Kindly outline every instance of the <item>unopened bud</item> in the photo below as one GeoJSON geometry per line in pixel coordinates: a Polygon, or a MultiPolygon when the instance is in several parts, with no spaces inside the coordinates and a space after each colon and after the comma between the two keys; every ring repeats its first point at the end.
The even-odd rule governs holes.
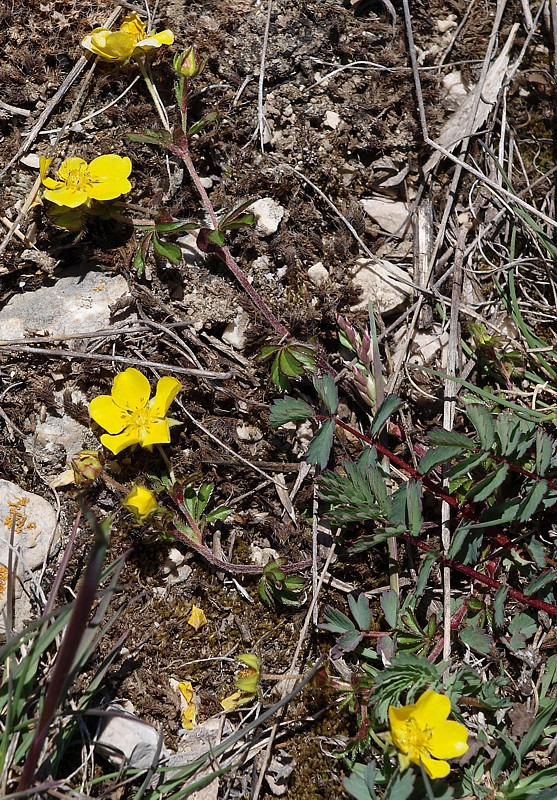
{"type": "Polygon", "coordinates": [[[194,51],[193,47],[189,47],[185,52],[176,56],[174,60],[174,67],[177,73],[187,78],[192,78],[197,76],[201,71],[205,64],[199,62],[194,51]]]}
{"type": "Polygon", "coordinates": [[[99,478],[103,472],[104,468],[104,457],[101,451],[82,450],[71,461],[71,467],[74,473],[74,481],[76,485],[81,486],[89,485],[99,478]]]}

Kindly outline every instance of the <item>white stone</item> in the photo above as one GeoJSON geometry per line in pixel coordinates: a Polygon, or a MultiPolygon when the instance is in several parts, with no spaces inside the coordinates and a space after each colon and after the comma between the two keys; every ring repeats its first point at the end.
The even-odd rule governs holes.
{"type": "MultiPolygon", "coordinates": [[[[115,711],[114,716],[105,717],[101,731],[94,741],[95,751],[109,762],[113,767],[119,767],[123,764],[132,768],[145,769],[152,765],[159,743],[159,733],[154,727],[131,714],[124,711],[122,706],[115,703],[106,708],[108,712],[115,711]]],[[[168,752],[163,744],[159,759],[167,756],[168,752]]]]}
{"type": "Polygon", "coordinates": [[[370,198],[362,199],[361,204],[367,214],[378,223],[381,228],[389,233],[401,236],[404,234],[404,229],[409,221],[409,216],[407,207],[405,203],[401,201],[392,200],[384,197],[375,196],[370,198]]]}
{"type": "Polygon", "coordinates": [[[309,267],[307,271],[308,276],[312,283],[317,286],[327,283],[329,281],[330,277],[329,271],[325,268],[322,262],[317,262],[317,263],[309,267]]]}
{"type": "Polygon", "coordinates": [[[468,90],[464,84],[462,78],[462,74],[460,70],[454,70],[443,77],[442,85],[446,92],[448,97],[454,100],[458,100],[468,95],[468,90]]]}
{"type": "Polygon", "coordinates": [[[457,24],[455,15],[451,14],[444,20],[437,20],[436,23],[438,29],[441,34],[446,33],[447,31],[457,27],[457,24]]]}
{"type": "Polygon", "coordinates": [[[328,110],[325,114],[324,125],[334,130],[337,128],[341,121],[341,117],[338,113],[334,111],[328,110]]]}
{"type": "Polygon", "coordinates": [[[185,263],[190,265],[199,266],[204,263],[206,256],[197,246],[197,236],[192,233],[187,233],[176,240],[182,251],[182,253],[185,263]]]}
{"type": "MultiPolygon", "coordinates": [[[[94,449],[97,442],[91,432],[90,428],[83,425],[65,412],[63,401],[63,391],[55,392],[56,406],[56,413],[47,413],[43,421],[37,421],[35,428],[35,433],[26,440],[26,447],[29,452],[40,456],[41,460],[47,462],[56,462],[60,460],[59,455],[62,447],[65,452],[64,459],[69,461],[88,444],[94,449]]],[[[74,403],[81,401],[87,404],[87,400],[83,394],[77,390],[72,390],[72,399],[74,403]]]]}
{"type": "Polygon", "coordinates": [[[366,310],[370,300],[374,311],[382,314],[391,313],[397,310],[405,303],[412,292],[412,288],[409,284],[410,278],[408,274],[399,267],[385,260],[379,261],[364,258],[360,258],[356,262],[353,278],[353,283],[362,289],[362,298],[360,302],[352,307],[351,311],[366,310]]]}
{"type": "MultiPolygon", "coordinates": [[[[87,333],[109,328],[111,323],[110,306],[129,292],[128,282],[122,276],[95,271],[85,273],[81,271],[61,278],[53,285],[41,287],[33,291],[13,296],[0,313],[0,339],[6,340],[21,339],[31,335],[35,332],[53,335],[81,333],[87,333]]],[[[128,320],[136,316],[127,314],[128,320]]]]}
{"type": "Polygon", "coordinates": [[[263,567],[272,561],[276,561],[280,557],[278,552],[274,549],[269,547],[262,547],[252,543],[250,546],[251,560],[257,566],[263,567]]]}
{"type": "Polygon", "coordinates": [[[263,432],[256,426],[245,423],[241,423],[236,428],[236,433],[239,440],[248,443],[253,443],[259,441],[263,438],[263,432]]]}
{"type": "Polygon", "coordinates": [[[249,327],[250,317],[245,311],[240,310],[235,317],[233,321],[227,325],[222,335],[222,341],[240,351],[244,349],[246,344],[246,334],[249,327]]]}
{"type": "Polygon", "coordinates": [[[12,565],[16,566],[14,586],[15,604],[15,614],[14,627],[18,631],[26,619],[30,617],[31,607],[28,595],[33,583],[33,572],[43,567],[54,547],[58,542],[57,513],[50,503],[38,495],[26,491],[17,485],[6,480],[0,479],[0,632],[5,635],[4,618],[4,611],[7,599],[8,566],[10,547],[12,543],[12,565]],[[14,530],[13,541],[11,539],[12,526],[14,530]]]}
{"type": "Polygon", "coordinates": [[[276,201],[273,198],[267,197],[258,200],[249,206],[248,211],[252,211],[256,219],[256,224],[255,229],[258,234],[265,237],[271,235],[276,232],[285,214],[285,209],[276,201]]]}

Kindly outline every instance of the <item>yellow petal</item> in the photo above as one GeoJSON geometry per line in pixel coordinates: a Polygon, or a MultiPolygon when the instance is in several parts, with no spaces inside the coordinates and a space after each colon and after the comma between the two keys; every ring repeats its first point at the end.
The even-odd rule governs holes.
{"type": "Polygon", "coordinates": [[[197,631],[208,622],[205,614],[203,610],[194,604],[190,615],[188,619],[188,624],[194,628],[197,631]]]}
{"type": "Polygon", "coordinates": [[[87,162],[83,159],[79,157],[69,157],[63,161],[57,171],[58,177],[64,181],[68,180],[77,175],[82,176],[87,173],[87,162]]]}
{"type": "Polygon", "coordinates": [[[464,754],[468,749],[467,739],[468,737],[468,731],[464,725],[455,721],[446,721],[435,727],[432,732],[428,745],[428,749],[433,757],[440,759],[446,759],[458,757],[464,754]]]}
{"type": "Polygon", "coordinates": [[[188,704],[192,702],[194,692],[193,691],[193,687],[191,681],[183,681],[178,683],[178,688],[184,699],[188,704]]]}
{"type": "MultiPolygon", "coordinates": [[[[423,756],[421,760],[428,775],[432,779],[442,778],[447,776],[450,772],[450,765],[445,761],[440,761],[423,756]]],[[[419,761],[415,762],[419,764],[419,761]]]]}
{"type": "Polygon", "coordinates": [[[40,171],[40,177],[42,182],[44,183],[44,179],[49,169],[51,163],[53,159],[51,158],[40,157],[39,161],[40,171]]]}
{"type": "MultiPolygon", "coordinates": [[[[82,205],[88,201],[88,195],[83,189],[74,189],[66,187],[66,185],[56,181],[57,185],[56,188],[46,189],[43,193],[44,198],[57,205],[73,209],[82,205]]],[[[52,180],[47,178],[44,181],[52,180]]]]}
{"type": "Polygon", "coordinates": [[[163,45],[171,45],[174,41],[174,33],[168,29],[161,32],[152,34],[142,40],[137,42],[135,50],[146,52],[150,50],[159,48],[163,45]]]}
{"type": "Polygon", "coordinates": [[[122,502],[126,506],[131,510],[138,519],[143,519],[152,513],[157,507],[157,501],[154,493],[144,487],[139,485],[135,485],[130,492],[122,502]]]}
{"type": "Polygon", "coordinates": [[[100,29],[96,32],[94,31],[81,42],[83,46],[103,60],[114,62],[127,60],[132,55],[135,45],[135,39],[120,31],[112,32],[105,29],[100,29]]]}
{"type": "Polygon", "coordinates": [[[222,707],[225,711],[229,711],[235,709],[239,705],[239,701],[243,698],[243,694],[240,690],[221,700],[220,703],[222,707]]]}
{"type": "Polygon", "coordinates": [[[414,705],[412,715],[419,727],[423,729],[427,728],[431,729],[435,727],[446,720],[450,713],[451,707],[449,698],[445,695],[436,692],[432,690],[427,690],[418,699],[414,705]]]}
{"type": "Polygon", "coordinates": [[[168,422],[165,418],[164,420],[156,420],[150,421],[145,434],[141,441],[142,447],[149,448],[155,444],[168,444],[170,441],[170,430],[168,422]]]}
{"type": "Polygon", "coordinates": [[[142,443],[141,438],[136,428],[130,426],[120,434],[114,435],[104,434],[99,438],[102,444],[115,455],[119,454],[123,450],[133,445],[142,443]]]}
{"type": "Polygon", "coordinates": [[[125,17],[120,27],[120,31],[137,41],[138,41],[144,37],[146,32],[146,26],[136,12],[132,12],[125,17]]]}
{"type": "Polygon", "coordinates": [[[111,396],[106,395],[102,395],[93,399],[90,404],[89,409],[90,415],[94,421],[111,434],[116,434],[121,432],[130,423],[130,414],[122,409],[116,404],[111,396]]]}
{"type": "Polygon", "coordinates": [[[165,376],[158,380],[155,396],[151,402],[150,412],[153,417],[161,418],[165,417],[171,404],[180,390],[182,389],[182,384],[174,378],[169,376],[165,376]]]}
{"type": "Polygon", "coordinates": [[[192,730],[195,726],[196,720],[195,722],[196,713],[197,709],[195,703],[189,703],[186,707],[182,712],[182,717],[183,727],[187,730],[192,730]]]}
{"type": "Polygon", "coordinates": [[[102,201],[114,199],[131,191],[131,184],[128,178],[131,172],[132,166],[129,158],[113,154],[107,154],[94,159],[89,165],[88,170],[91,182],[87,190],[90,197],[95,200],[102,201]]]}
{"type": "Polygon", "coordinates": [[[134,368],[128,368],[124,372],[120,373],[115,376],[111,394],[114,401],[120,408],[132,412],[145,407],[149,399],[151,391],[150,385],[148,379],[138,370],[134,368]]]}

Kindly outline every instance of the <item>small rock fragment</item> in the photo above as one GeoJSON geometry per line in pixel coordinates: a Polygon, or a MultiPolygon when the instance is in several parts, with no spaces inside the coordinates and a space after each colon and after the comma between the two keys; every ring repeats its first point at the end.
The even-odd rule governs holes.
{"type": "Polygon", "coordinates": [[[285,209],[276,201],[273,198],[267,197],[256,201],[249,206],[248,211],[252,211],[256,219],[256,224],[255,229],[258,234],[265,237],[270,235],[276,232],[285,214],[285,209]]]}
{"type": "Polygon", "coordinates": [[[436,23],[438,29],[441,34],[445,33],[449,30],[457,27],[456,18],[454,14],[450,14],[445,20],[437,20],[436,23]]]}
{"type": "Polygon", "coordinates": [[[312,283],[316,286],[318,286],[328,282],[330,278],[329,272],[324,266],[322,262],[317,262],[317,263],[309,267],[307,271],[308,276],[312,283]]]}
{"type": "Polygon", "coordinates": [[[334,111],[328,110],[325,114],[324,125],[334,130],[337,128],[341,121],[341,117],[338,113],[334,111]]]}
{"type": "Polygon", "coordinates": [[[404,234],[404,229],[409,221],[409,216],[407,207],[405,203],[401,201],[397,201],[382,197],[373,197],[361,200],[361,204],[367,214],[375,220],[381,228],[389,233],[401,236],[404,234]]]}
{"type": "Polygon", "coordinates": [[[409,285],[410,279],[409,275],[399,267],[384,260],[380,261],[365,258],[361,258],[356,261],[355,271],[353,277],[353,283],[362,289],[362,298],[360,302],[352,307],[351,311],[365,310],[370,300],[374,309],[381,314],[392,313],[405,303],[412,290],[409,285]]]}
{"type": "Polygon", "coordinates": [[[257,426],[246,423],[240,423],[236,429],[236,433],[239,440],[248,443],[254,443],[261,440],[263,437],[263,433],[257,426]]]}
{"type": "Polygon", "coordinates": [[[232,322],[227,325],[222,335],[222,341],[240,351],[244,349],[246,344],[246,334],[249,327],[250,317],[242,308],[237,314],[232,322]]]}

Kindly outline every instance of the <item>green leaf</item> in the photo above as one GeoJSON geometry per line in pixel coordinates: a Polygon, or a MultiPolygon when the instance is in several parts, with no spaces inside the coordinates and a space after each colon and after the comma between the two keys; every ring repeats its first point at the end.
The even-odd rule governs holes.
{"type": "Polygon", "coordinates": [[[426,554],[419,571],[414,594],[417,598],[421,597],[426,589],[429,576],[431,569],[436,562],[438,557],[437,553],[434,551],[426,554]]]}
{"type": "Polygon", "coordinates": [[[418,470],[423,476],[441,464],[448,464],[454,457],[459,455],[462,451],[462,447],[453,445],[454,446],[442,446],[430,448],[421,459],[418,466],[418,470]]]}
{"type": "Polygon", "coordinates": [[[139,277],[142,277],[145,267],[145,262],[140,248],[137,252],[134,257],[133,263],[133,267],[139,277]]]}
{"type": "Polygon", "coordinates": [[[395,772],[387,788],[384,796],[385,800],[408,800],[411,796],[413,791],[416,778],[415,772],[411,770],[406,770],[402,772],[399,771],[395,772]]]}
{"type": "Polygon", "coordinates": [[[391,415],[399,408],[403,405],[403,401],[395,395],[389,395],[384,401],[374,415],[370,430],[370,435],[372,438],[380,436],[381,431],[391,415]]]}
{"type": "Polygon", "coordinates": [[[443,429],[438,429],[428,433],[428,442],[433,445],[448,446],[458,447],[461,450],[470,450],[476,447],[475,443],[467,436],[456,431],[443,429]]]}
{"type": "Polygon", "coordinates": [[[310,443],[307,450],[305,459],[309,465],[318,465],[322,471],[325,469],[328,463],[333,442],[335,429],[335,420],[326,420],[310,443]]]}
{"type": "Polygon", "coordinates": [[[483,449],[487,451],[491,449],[495,440],[495,431],[491,415],[485,406],[478,404],[469,404],[466,408],[466,414],[474,426],[478,434],[483,449]]]}
{"type": "Polygon", "coordinates": [[[477,484],[468,492],[467,497],[475,502],[482,502],[495,493],[496,490],[505,480],[509,471],[509,465],[505,463],[499,465],[496,469],[477,484]]]}
{"type": "Polygon", "coordinates": [[[533,723],[526,732],[518,747],[518,752],[523,759],[534,747],[543,733],[546,727],[553,719],[557,714],[557,700],[553,700],[551,704],[540,713],[536,717],[533,723]]]}
{"type": "Polygon", "coordinates": [[[554,441],[545,431],[538,429],[536,433],[536,466],[535,470],[537,475],[543,478],[551,464],[553,452],[554,441]]]}
{"type": "Polygon", "coordinates": [[[508,587],[502,585],[497,592],[494,601],[494,619],[495,627],[500,630],[504,630],[505,624],[505,608],[507,600],[508,587]]]}
{"type": "Polygon", "coordinates": [[[421,482],[417,482],[411,478],[406,483],[406,500],[408,525],[411,535],[418,536],[422,528],[423,520],[421,510],[421,482]]]}
{"type": "Polygon", "coordinates": [[[303,400],[295,399],[290,397],[286,397],[274,401],[271,407],[269,421],[273,427],[279,427],[289,422],[303,421],[314,416],[314,412],[311,406],[303,400]]]}
{"type": "Polygon", "coordinates": [[[155,234],[152,241],[154,249],[161,257],[165,258],[173,264],[176,265],[180,263],[182,259],[182,253],[179,246],[171,243],[161,242],[155,234]]]}
{"type": "Polygon", "coordinates": [[[336,414],[339,401],[337,388],[333,376],[326,373],[320,377],[314,376],[313,381],[314,386],[324,406],[330,414],[336,414]]]}
{"type": "Polygon", "coordinates": [[[551,569],[543,573],[531,582],[528,587],[524,591],[525,596],[531,596],[533,595],[549,584],[555,585],[557,578],[557,570],[551,569]]]}
{"type": "Polygon", "coordinates": [[[224,246],[226,241],[225,236],[220,230],[213,230],[208,233],[207,238],[208,241],[220,247],[224,246]]]}
{"type": "Polygon", "coordinates": [[[330,606],[325,606],[324,613],[325,622],[318,625],[319,628],[330,632],[343,634],[351,630],[355,630],[354,622],[346,615],[340,611],[330,606]]]}
{"type": "Polygon", "coordinates": [[[355,630],[353,631],[349,631],[344,634],[337,640],[336,647],[343,652],[352,652],[356,649],[363,639],[363,633],[355,630]]]}
{"type": "Polygon", "coordinates": [[[356,600],[352,595],[348,595],[348,601],[351,613],[360,631],[368,631],[371,625],[371,615],[369,602],[365,594],[361,593],[356,600]]]}
{"type": "Polygon", "coordinates": [[[549,490],[548,483],[544,480],[540,480],[533,485],[526,496],[519,505],[517,512],[517,520],[523,522],[528,521],[538,509],[549,490]]]}
{"type": "Polygon", "coordinates": [[[491,655],[493,644],[493,638],[480,628],[465,628],[460,631],[459,639],[472,650],[484,655],[491,655]]]}
{"type": "Polygon", "coordinates": [[[454,480],[469,473],[481,464],[488,460],[491,454],[488,452],[482,452],[478,453],[472,454],[457,462],[447,471],[446,477],[450,480],[454,480]]]}
{"type": "Polygon", "coordinates": [[[304,374],[304,368],[293,352],[288,348],[283,348],[277,356],[278,360],[278,368],[283,375],[289,378],[298,377],[304,374]]]}
{"type": "Polygon", "coordinates": [[[154,229],[158,232],[176,232],[197,230],[199,227],[199,223],[191,222],[186,222],[177,220],[172,222],[162,223],[155,223],[154,229]]]}
{"type": "Polygon", "coordinates": [[[350,776],[343,778],[343,788],[356,800],[379,800],[375,791],[375,783],[376,767],[375,762],[369,762],[360,773],[353,771],[350,776]]]}
{"type": "Polygon", "coordinates": [[[380,599],[380,603],[384,613],[386,621],[388,626],[393,629],[397,627],[399,601],[398,594],[392,588],[382,593],[380,599]]]}

